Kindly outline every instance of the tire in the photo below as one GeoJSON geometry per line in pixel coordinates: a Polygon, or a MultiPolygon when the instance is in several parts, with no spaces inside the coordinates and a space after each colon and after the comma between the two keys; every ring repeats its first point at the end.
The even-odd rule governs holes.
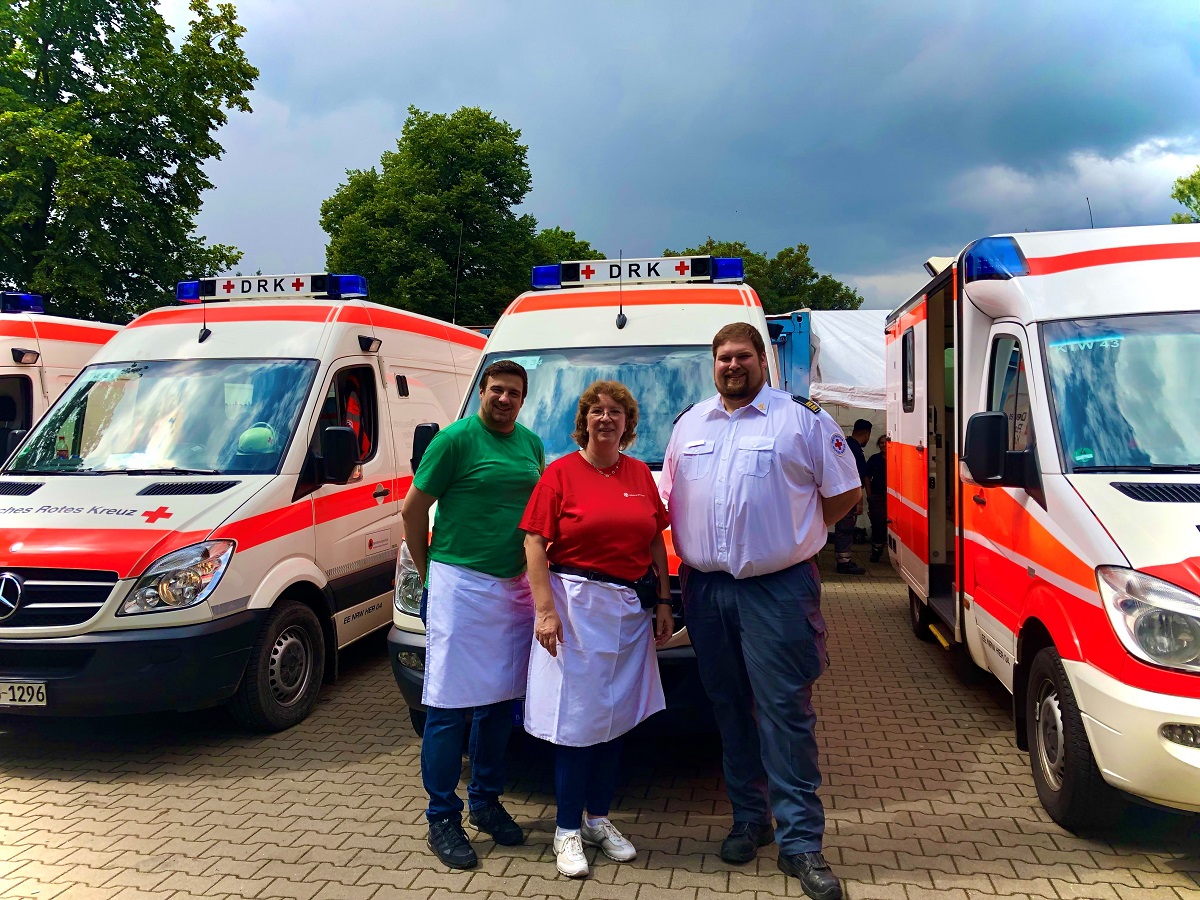
{"type": "Polygon", "coordinates": [[[423,737],[426,723],[426,714],[424,710],[409,709],[411,724],[415,733],[419,737],[423,737]]]}
{"type": "Polygon", "coordinates": [[[1094,759],[1074,694],[1060,656],[1053,647],[1046,647],[1036,655],[1031,666],[1026,701],[1026,724],[1031,768],[1039,799],[1053,820],[1069,831],[1091,830],[1112,824],[1119,816],[1123,805],[1119,792],[1104,780],[1094,759]]]}
{"type": "Polygon", "coordinates": [[[314,612],[302,603],[285,600],[279,602],[269,615],[254,643],[242,682],[230,703],[230,710],[234,718],[245,727],[261,732],[277,732],[294,726],[308,716],[315,704],[323,681],[325,664],[325,646],[321,626],[314,612]]]}
{"type": "Polygon", "coordinates": [[[910,609],[910,626],[915,636],[922,641],[931,642],[934,638],[929,628],[931,617],[930,610],[917,594],[910,587],[909,591],[910,609]]]}

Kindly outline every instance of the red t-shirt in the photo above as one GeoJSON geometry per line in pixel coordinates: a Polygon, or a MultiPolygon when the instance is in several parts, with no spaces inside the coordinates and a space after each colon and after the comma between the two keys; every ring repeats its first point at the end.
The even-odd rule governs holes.
{"type": "Polygon", "coordinates": [[[532,494],[519,527],[526,532],[541,535],[549,541],[548,558],[554,564],[592,570],[630,581],[639,579],[650,567],[650,543],[667,526],[668,520],[649,467],[638,459],[623,454],[616,473],[606,478],[583,458],[581,453],[575,451],[548,465],[532,494]]]}

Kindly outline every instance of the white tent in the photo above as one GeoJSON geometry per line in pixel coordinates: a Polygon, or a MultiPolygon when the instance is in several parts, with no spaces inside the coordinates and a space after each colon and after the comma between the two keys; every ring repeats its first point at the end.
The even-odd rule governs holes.
{"type": "Polygon", "coordinates": [[[810,396],[821,404],[835,404],[860,410],[885,410],[885,340],[884,329],[888,311],[872,309],[814,311],[810,313],[811,351],[810,396]]]}

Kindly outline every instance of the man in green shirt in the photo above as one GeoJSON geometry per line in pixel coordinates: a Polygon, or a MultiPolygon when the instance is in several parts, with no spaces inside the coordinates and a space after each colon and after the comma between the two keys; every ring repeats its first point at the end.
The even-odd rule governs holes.
{"type": "Polygon", "coordinates": [[[481,376],[479,414],[459,420],[438,433],[423,456],[402,508],[406,544],[418,572],[425,580],[426,659],[423,698],[427,713],[422,743],[422,777],[428,796],[429,846],[450,868],[473,868],[478,861],[461,824],[463,804],[457,794],[463,738],[470,720],[471,781],[468,787],[469,822],[500,844],[522,844],[524,833],[498,801],[505,782],[504,757],[512,725],[512,701],[524,695],[535,615],[527,579],[520,518],[545,465],[542,440],[516,421],[528,388],[527,373],[519,364],[504,359],[486,367],[481,376]],[[429,511],[436,501],[438,506],[429,541],[429,511]]]}

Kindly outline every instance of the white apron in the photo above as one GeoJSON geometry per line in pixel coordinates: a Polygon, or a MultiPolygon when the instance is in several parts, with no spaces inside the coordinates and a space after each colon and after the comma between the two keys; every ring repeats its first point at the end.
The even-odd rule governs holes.
{"type": "Polygon", "coordinates": [[[526,574],[505,580],[466,568],[430,560],[427,582],[428,596],[426,614],[426,657],[422,704],[438,708],[463,708],[487,705],[521,697],[527,681],[528,647],[533,631],[535,612],[526,574]]]}
{"type": "Polygon", "coordinates": [[[553,572],[549,573],[557,611],[563,626],[563,639],[554,658],[534,638],[529,655],[529,680],[526,692],[525,727],[530,734],[561,746],[589,746],[614,739],[665,707],[653,636],[654,617],[642,607],[633,589],[553,572]]]}

